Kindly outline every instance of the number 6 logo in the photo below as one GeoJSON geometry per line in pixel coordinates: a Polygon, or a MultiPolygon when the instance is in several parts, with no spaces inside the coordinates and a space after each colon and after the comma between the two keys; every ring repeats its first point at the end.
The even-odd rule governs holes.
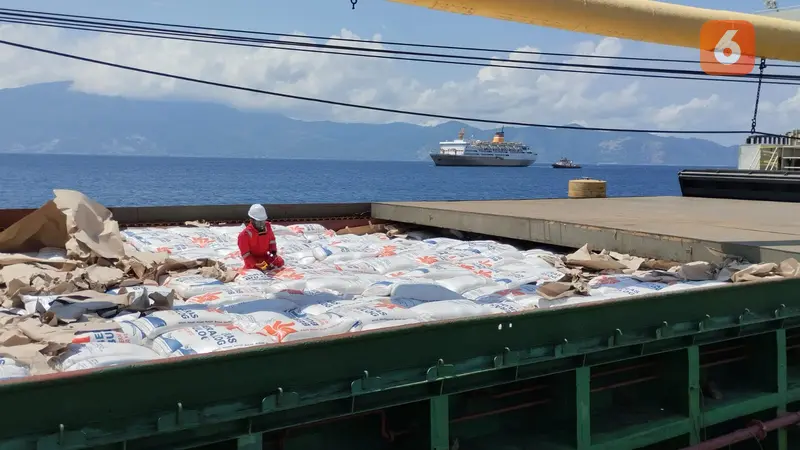
{"type": "Polygon", "coordinates": [[[710,75],[743,75],[751,72],[755,64],[755,27],[748,21],[708,21],[702,26],[700,38],[700,56],[701,70],[710,75]]]}

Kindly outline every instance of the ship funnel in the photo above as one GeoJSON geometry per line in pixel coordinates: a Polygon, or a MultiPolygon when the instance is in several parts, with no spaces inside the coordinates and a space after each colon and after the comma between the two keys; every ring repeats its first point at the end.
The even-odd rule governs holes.
{"type": "Polygon", "coordinates": [[[498,131],[500,132],[496,132],[493,138],[493,143],[503,143],[504,141],[504,131],[498,131]]]}

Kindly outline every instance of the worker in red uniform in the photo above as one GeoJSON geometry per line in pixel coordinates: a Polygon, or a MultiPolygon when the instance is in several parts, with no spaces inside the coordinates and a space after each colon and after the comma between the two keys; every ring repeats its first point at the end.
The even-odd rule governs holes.
{"type": "Polygon", "coordinates": [[[255,204],[250,207],[248,214],[250,219],[245,228],[238,236],[238,246],[244,262],[244,269],[258,269],[264,271],[282,267],[284,264],[282,257],[277,254],[277,250],[276,239],[271,227],[265,208],[259,204],[255,204]]]}

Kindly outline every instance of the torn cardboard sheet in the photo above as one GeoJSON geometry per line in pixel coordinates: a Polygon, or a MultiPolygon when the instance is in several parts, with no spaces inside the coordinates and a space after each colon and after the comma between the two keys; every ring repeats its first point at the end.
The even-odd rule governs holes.
{"type": "MultiPolygon", "coordinates": [[[[593,253],[589,250],[588,243],[575,252],[566,256],[564,262],[569,266],[575,266],[597,271],[610,270],[620,270],[629,269],[628,265],[616,260],[610,255],[604,252],[599,254],[593,253]]],[[[630,257],[632,262],[628,263],[633,266],[636,262],[630,257]]],[[[641,257],[636,259],[640,260],[639,265],[644,261],[641,257]]]]}
{"type": "Polygon", "coordinates": [[[49,366],[47,357],[42,352],[48,353],[49,344],[45,343],[28,343],[28,344],[9,346],[0,346],[0,356],[12,358],[30,369],[31,375],[37,375],[51,373],[56,371],[49,366]]]}
{"type": "Polygon", "coordinates": [[[51,266],[63,270],[71,270],[77,267],[81,264],[79,261],[69,260],[61,260],[40,258],[19,253],[0,253],[0,267],[16,264],[42,264],[51,266]]]}
{"type": "Polygon", "coordinates": [[[96,256],[112,260],[117,260],[125,256],[122,239],[117,221],[112,220],[112,213],[106,208],[77,191],[54,189],[55,197],[53,201],[64,217],[65,225],[69,238],[63,247],[67,249],[68,254],[71,258],[84,260],[96,256]]]}
{"type": "Polygon", "coordinates": [[[79,192],[70,190],[54,190],[55,198],[9,227],[0,234],[0,251],[7,253],[34,252],[46,247],[65,248],[69,258],[84,260],[94,256],[115,260],[124,257],[123,243],[116,220],[112,220],[110,211],[79,192]]]}
{"type": "Polygon", "coordinates": [[[87,290],[57,297],[50,300],[47,305],[37,301],[35,313],[39,314],[42,322],[54,326],[61,324],[77,322],[85,317],[83,316],[91,313],[103,318],[111,318],[125,310],[144,311],[150,308],[150,302],[145,298],[137,297],[134,292],[116,295],[99,293],[91,290],[87,290]]]}
{"type": "MultiPolygon", "coordinates": [[[[82,322],[68,324],[56,327],[44,324],[38,318],[28,318],[18,323],[18,327],[22,333],[35,342],[47,343],[65,346],[73,341],[76,333],[82,333],[94,331],[116,331],[121,329],[117,322],[98,319],[82,322]]],[[[57,349],[52,350],[57,353],[57,349]]]]}

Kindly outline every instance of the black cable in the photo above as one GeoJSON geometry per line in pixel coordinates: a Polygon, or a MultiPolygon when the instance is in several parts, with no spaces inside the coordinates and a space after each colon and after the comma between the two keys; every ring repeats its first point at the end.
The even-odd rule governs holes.
{"type": "MultiPolygon", "coordinates": [[[[533,67],[504,64],[498,65],[460,61],[454,61],[420,58],[327,51],[325,50],[283,47],[278,44],[258,44],[239,42],[235,36],[230,41],[228,36],[217,36],[207,39],[186,38],[179,32],[171,31],[147,32],[119,31],[116,27],[107,25],[91,27],[87,26],[62,25],[41,19],[33,20],[24,20],[3,18],[0,12],[0,22],[47,27],[121,35],[158,38],[163,39],[189,42],[206,43],[244,47],[261,48],[322,54],[362,57],[381,59],[481,67],[499,67],[520,70],[528,70],[552,72],[611,75],[616,76],[678,80],[685,80],[740,83],[758,83],[758,81],[728,77],[712,78],[707,76],[701,77],[649,74],[609,72],[541,67],[533,67]],[[216,39],[226,39],[221,41],[216,39]]],[[[800,86],[800,76],[798,82],[782,81],[764,81],[762,84],[800,86]]],[[[504,60],[493,60],[501,62],[504,60]]]]}
{"type": "MultiPolygon", "coordinates": [[[[598,131],[632,133],[683,134],[750,134],[750,131],[732,130],[678,130],[634,129],[597,127],[585,127],[573,125],[555,125],[454,116],[371,106],[336,101],[269,91],[188,77],[119,64],[27,45],[0,39],[0,44],[28,50],[121,69],[136,72],[212,86],[222,87],[242,91],[323,104],[398,114],[468,122],[487,123],[541,128],[568,129],[587,131],[598,131]]],[[[783,136],[766,133],[757,133],[769,136],[783,136]]]]}
{"type": "MultiPolygon", "coordinates": [[[[306,38],[318,40],[332,40],[356,43],[366,43],[417,48],[433,48],[447,50],[499,53],[513,53],[546,56],[596,58],[619,60],[657,62],[666,63],[684,63],[698,65],[698,60],[634,57],[590,55],[570,53],[528,51],[488,48],[412,43],[393,41],[379,41],[360,39],[306,35],[306,38]]],[[[265,36],[298,38],[295,34],[258,31],[254,30],[223,28],[219,28],[191,25],[184,25],[171,23],[110,18],[99,16],[92,16],[45,12],[29,10],[6,8],[0,8],[0,12],[12,13],[17,15],[30,14],[48,15],[58,17],[65,17],[79,19],[85,19],[153,26],[164,26],[168,27],[210,31],[219,31],[232,33],[260,35],[265,36]]],[[[774,67],[789,67],[800,68],[799,64],[773,64],[774,67]]]]}
{"type": "MultiPolygon", "coordinates": [[[[530,65],[569,67],[591,69],[616,70],[651,73],[691,75],[705,77],[709,76],[704,72],[696,70],[686,70],[623,66],[616,66],[555,62],[533,61],[510,59],[501,60],[496,58],[460,55],[454,55],[369,48],[324,44],[290,41],[284,41],[272,39],[251,38],[236,36],[168,30],[149,27],[129,26],[123,26],[83,20],[63,19],[50,19],[45,16],[39,16],[15,13],[10,15],[17,17],[30,18],[55,22],[106,27],[117,29],[175,34],[182,36],[189,36],[250,42],[268,43],[294,47],[321,48],[385,54],[450,58],[462,60],[477,60],[489,62],[509,62],[530,65]]],[[[800,81],[800,77],[783,75],[765,75],[764,78],[782,80],[800,81]]],[[[739,77],[757,79],[757,75],[747,74],[739,77]]],[[[0,16],[10,14],[0,12],[0,16]]]]}
{"type": "MultiPolygon", "coordinates": [[[[398,60],[480,67],[492,66],[523,70],[536,70],[548,72],[556,72],[596,74],[645,78],[743,83],[757,83],[756,80],[739,79],[739,77],[726,77],[712,78],[702,72],[692,71],[683,71],[700,77],[613,72],[520,66],[507,64],[497,65],[469,62],[367,54],[347,52],[334,52],[316,49],[312,50],[284,47],[297,45],[328,48],[323,44],[315,44],[248,38],[233,36],[180,32],[182,31],[154,29],[143,32],[120,31],[128,28],[104,24],[91,27],[85,26],[62,25],[49,19],[23,20],[3,18],[0,12],[0,22],[13,23],[75,30],[145,37],[153,37],[172,40],[273,49],[280,50],[362,57],[381,59],[398,60]],[[274,45],[245,44],[238,41],[253,42],[268,42],[274,45]],[[184,35],[199,35],[210,39],[183,38],[184,35]]],[[[558,63],[530,62],[519,60],[504,60],[493,58],[482,58],[459,55],[425,54],[438,57],[486,60],[492,62],[514,62],[570,66],[570,64],[558,63]]],[[[800,77],[784,75],[768,75],[765,77],[782,80],[782,82],[763,81],[764,84],[800,86],[800,77]]],[[[634,67],[611,67],[615,70],[628,71],[636,71],[640,70],[672,73],[677,72],[669,69],[653,69],[634,67]]],[[[365,51],[380,51],[376,49],[364,49],[357,47],[343,47],[348,50],[365,51]]],[[[604,67],[592,65],[576,65],[586,67],[604,67]]],[[[405,52],[415,54],[416,52],[405,52]]]]}

